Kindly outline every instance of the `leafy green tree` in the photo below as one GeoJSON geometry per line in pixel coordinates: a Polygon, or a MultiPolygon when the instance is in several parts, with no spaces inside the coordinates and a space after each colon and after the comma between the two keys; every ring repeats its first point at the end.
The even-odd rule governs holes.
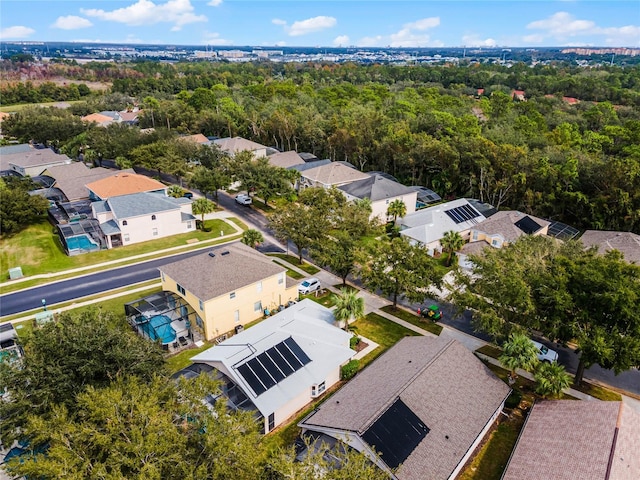
{"type": "Polygon", "coordinates": [[[386,212],[387,216],[393,216],[394,225],[398,217],[403,217],[407,214],[407,209],[404,201],[400,199],[396,199],[391,202],[388,207],[386,212]]]}
{"type": "Polygon", "coordinates": [[[194,200],[192,204],[192,211],[194,215],[201,215],[201,227],[204,231],[204,216],[215,211],[216,207],[214,203],[209,200],[205,198],[199,198],[194,200]]]}
{"type": "Polygon", "coordinates": [[[354,271],[356,262],[356,253],[358,245],[357,238],[346,230],[335,230],[323,236],[311,245],[311,254],[315,261],[319,264],[327,267],[342,279],[343,286],[345,286],[348,275],[354,271]]]}
{"type": "Polygon", "coordinates": [[[558,398],[564,389],[568,388],[571,384],[571,376],[566,372],[564,367],[556,362],[551,363],[547,362],[541,362],[534,373],[534,379],[536,383],[536,392],[546,398],[547,397],[558,398]]]}
{"type": "Polygon", "coordinates": [[[499,360],[504,366],[510,370],[510,378],[514,380],[517,376],[516,369],[522,369],[528,371],[533,371],[539,363],[538,356],[538,352],[536,347],[526,335],[522,334],[514,333],[502,346],[503,351],[499,358],[499,360]]]}
{"type": "Polygon", "coordinates": [[[451,260],[453,252],[460,250],[464,246],[465,242],[460,233],[452,230],[445,232],[440,242],[443,252],[446,252],[448,254],[447,261],[447,266],[451,266],[451,260]]]}
{"type": "Polygon", "coordinates": [[[29,195],[28,190],[31,184],[29,181],[22,181],[21,179],[7,180],[0,179],[0,233],[4,235],[10,235],[16,233],[26,226],[42,218],[49,206],[48,200],[39,195],[29,195]]]}
{"type": "Polygon", "coordinates": [[[175,198],[179,198],[183,196],[185,192],[185,191],[181,186],[175,185],[171,185],[167,190],[168,195],[171,197],[175,198]]]}
{"type": "Polygon", "coordinates": [[[335,306],[333,313],[337,324],[342,328],[349,330],[349,323],[364,317],[364,298],[358,296],[358,290],[342,288],[339,294],[334,294],[331,296],[335,306]]]}
{"type": "Polygon", "coordinates": [[[241,241],[242,243],[255,249],[260,244],[264,242],[264,238],[262,233],[255,229],[248,229],[243,232],[241,241]]]}
{"type": "Polygon", "coordinates": [[[363,282],[372,291],[380,290],[384,294],[393,298],[393,307],[396,308],[398,299],[401,295],[414,302],[420,302],[429,296],[429,287],[441,285],[442,275],[435,266],[435,261],[422,247],[412,245],[404,236],[387,241],[378,241],[360,257],[360,274],[363,282]]]}
{"type": "Polygon", "coordinates": [[[220,166],[209,168],[202,166],[198,166],[194,171],[189,183],[203,194],[206,196],[211,194],[218,203],[218,190],[226,188],[231,184],[231,178],[224,168],[220,166]]]}
{"type": "Polygon", "coordinates": [[[65,406],[70,412],[75,411],[75,396],[89,386],[99,388],[109,385],[117,376],[130,375],[138,377],[144,381],[150,381],[153,376],[164,371],[164,359],[157,345],[133,333],[122,320],[96,310],[89,310],[77,315],[62,313],[59,319],[33,331],[24,344],[25,354],[20,364],[0,362],[0,384],[6,388],[8,395],[0,405],[0,435],[4,444],[11,444],[25,425],[29,415],[47,416],[55,404],[65,406]]]}

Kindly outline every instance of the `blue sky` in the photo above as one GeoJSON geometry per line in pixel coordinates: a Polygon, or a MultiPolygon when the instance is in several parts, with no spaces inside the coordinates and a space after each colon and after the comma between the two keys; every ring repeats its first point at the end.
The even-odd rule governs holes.
{"type": "Polygon", "coordinates": [[[504,1],[356,0],[328,1],[210,0],[2,0],[0,4],[0,41],[63,41],[197,45],[310,46],[381,46],[404,47],[507,46],[619,46],[640,47],[640,2],[636,0],[518,0],[504,1]]]}

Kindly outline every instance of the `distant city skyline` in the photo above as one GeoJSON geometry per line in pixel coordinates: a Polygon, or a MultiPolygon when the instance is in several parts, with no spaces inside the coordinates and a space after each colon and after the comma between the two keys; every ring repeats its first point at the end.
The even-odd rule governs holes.
{"type": "Polygon", "coordinates": [[[546,47],[580,46],[640,47],[640,3],[636,0],[556,0],[468,1],[317,0],[313,1],[201,0],[76,0],[56,1],[34,0],[3,0],[0,9],[0,41],[58,41],[62,42],[240,46],[357,47],[546,47]]]}

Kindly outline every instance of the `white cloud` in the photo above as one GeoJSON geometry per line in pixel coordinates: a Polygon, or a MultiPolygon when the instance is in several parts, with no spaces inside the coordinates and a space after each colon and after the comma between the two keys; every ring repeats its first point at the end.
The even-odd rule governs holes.
{"type": "Polygon", "coordinates": [[[71,15],[67,16],[62,16],[58,17],[56,21],[51,27],[66,30],[71,30],[85,28],[90,27],[93,25],[88,19],[78,16],[71,15]]]}
{"type": "Polygon", "coordinates": [[[333,40],[333,45],[336,46],[345,46],[349,44],[350,40],[348,36],[346,35],[340,35],[333,40]]]}
{"type": "Polygon", "coordinates": [[[203,43],[210,45],[232,45],[233,41],[221,38],[219,33],[215,32],[211,32],[205,34],[203,38],[203,43]]]}
{"type": "Polygon", "coordinates": [[[337,24],[337,20],[333,17],[327,16],[318,16],[308,19],[294,22],[291,26],[287,28],[289,36],[299,36],[323,30],[334,26],[337,24]]]}
{"type": "Polygon", "coordinates": [[[12,26],[0,30],[0,39],[4,40],[9,39],[19,39],[28,37],[34,33],[35,33],[35,30],[31,28],[23,26],[12,26]]]}
{"type": "Polygon", "coordinates": [[[149,0],[139,0],[129,6],[110,11],[106,11],[101,9],[80,9],[83,14],[103,20],[112,21],[132,26],[151,25],[164,22],[174,24],[170,31],[178,31],[185,25],[198,22],[207,22],[207,17],[203,15],[197,15],[193,13],[194,9],[189,0],[170,0],[163,4],[156,4],[149,0]]]}
{"type": "Polygon", "coordinates": [[[287,23],[286,21],[281,19],[275,18],[273,20],[272,18],[272,23],[276,25],[286,25],[287,23]]]}
{"type": "Polygon", "coordinates": [[[210,0],[207,4],[207,5],[215,7],[220,6],[223,2],[223,0],[210,0]]]}
{"type": "Polygon", "coordinates": [[[412,22],[407,23],[398,31],[387,36],[380,35],[364,37],[357,42],[357,46],[367,47],[380,46],[401,47],[412,47],[443,46],[442,42],[438,40],[431,40],[430,35],[425,31],[440,25],[440,17],[428,17],[412,22]]]}
{"type": "Polygon", "coordinates": [[[287,45],[285,41],[279,41],[274,44],[277,46],[282,47],[287,45]]]}
{"type": "Polygon", "coordinates": [[[557,12],[548,18],[532,22],[527,25],[527,29],[534,30],[540,30],[538,34],[524,36],[522,41],[533,43],[541,43],[546,40],[550,43],[577,45],[578,41],[571,38],[580,36],[591,36],[590,40],[595,43],[593,37],[603,36],[606,44],[620,46],[640,45],[640,26],[634,25],[628,25],[620,27],[600,27],[594,21],[577,19],[567,12],[557,12]]]}
{"type": "Polygon", "coordinates": [[[469,35],[464,35],[462,38],[463,45],[474,47],[495,47],[498,43],[492,38],[481,39],[478,35],[471,34],[469,35]]]}

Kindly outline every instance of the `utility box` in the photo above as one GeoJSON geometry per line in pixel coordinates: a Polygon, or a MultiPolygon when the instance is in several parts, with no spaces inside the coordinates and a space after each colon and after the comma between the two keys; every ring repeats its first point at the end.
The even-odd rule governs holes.
{"type": "Polygon", "coordinates": [[[21,267],[17,267],[9,269],[9,275],[11,280],[16,279],[22,278],[23,276],[22,270],[21,267]]]}

